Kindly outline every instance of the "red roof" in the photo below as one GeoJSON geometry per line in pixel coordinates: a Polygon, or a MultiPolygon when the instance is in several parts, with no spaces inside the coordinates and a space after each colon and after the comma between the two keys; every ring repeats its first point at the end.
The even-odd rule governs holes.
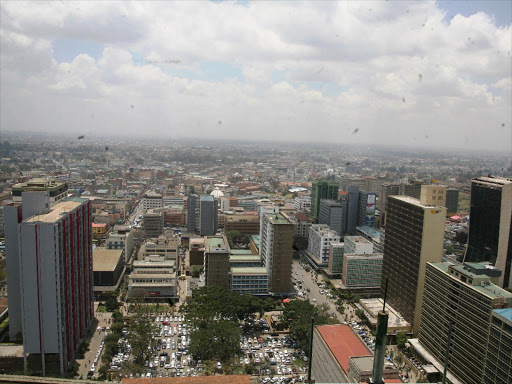
{"type": "Polygon", "coordinates": [[[342,368],[347,374],[349,367],[349,358],[355,356],[371,356],[370,352],[360,339],[359,339],[348,325],[325,325],[316,327],[319,332],[342,368]]]}
{"type": "Polygon", "coordinates": [[[108,225],[105,223],[92,223],[92,227],[105,227],[108,225]]]}
{"type": "Polygon", "coordinates": [[[303,213],[299,212],[298,212],[295,214],[295,218],[300,221],[311,221],[311,219],[303,213]]]}

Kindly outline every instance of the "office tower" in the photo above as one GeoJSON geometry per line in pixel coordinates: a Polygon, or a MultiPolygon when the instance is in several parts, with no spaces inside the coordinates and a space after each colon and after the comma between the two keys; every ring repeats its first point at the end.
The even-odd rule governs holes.
{"type": "Polygon", "coordinates": [[[220,200],[220,208],[221,212],[225,212],[230,210],[230,201],[228,197],[221,197],[220,200]]]}
{"type": "Polygon", "coordinates": [[[201,195],[200,200],[200,210],[199,214],[200,218],[200,228],[199,228],[201,236],[212,236],[217,233],[218,221],[218,202],[213,196],[209,195],[201,195]]]}
{"type": "Polygon", "coordinates": [[[194,194],[188,196],[187,211],[187,232],[191,233],[195,233],[199,232],[199,223],[198,225],[199,217],[199,197],[194,194]]]}
{"type": "Polygon", "coordinates": [[[480,177],[472,180],[471,192],[470,215],[468,243],[464,261],[469,262],[487,261],[503,271],[498,285],[505,288],[512,288],[512,228],[511,224],[512,214],[512,179],[489,177],[480,177]]]}
{"type": "Polygon", "coordinates": [[[420,202],[427,205],[433,205],[446,206],[446,193],[447,187],[442,185],[431,184],[433,185],[421,185],[420,202]]]}
{"type": "Polygon", "coordinates": [[[457,214],[458,210],[459,190],[455,188],[447,188],[446,195],[446,199],[447,215],[450,216],[457,214]]]}
{"type": "Polygon", "coordinates": [[[347,232],[348,218],[349,196],[348,192],[344,191],[340,191],[338,195],[338,200],[342,207],[342,211],[341,230],[341,234],[342,236],[346,234],[347,232]]]}
{"type": "Polygon", "coordinates": [[[375,227],[375,220],[376,198],[376,194],[364,191],[361,191],[359,194],[357,225],[360,226],[366,226],[375,227]]]}
{"type": "Polygon", "coordinates": [[[401,183],[400,185],[400,189],[399,194],[402,195],[409,196],[414,198],[419,199],[421,194],[421,187],[424,183],[423,182],[418,180],[415,180],[408,183],[401,183]]]}
{"type": "Polygon", "coordinates": [[[313,224],[309,230],[309,234],[307,254],[316,265],[319,266],[327,267],[329,262],[330,243],[340,243],[340,237],[336,232],[332,230],[325,224],[313,224]]]}
{"type": "Polygon", "coordinates": [[[206,286],[217,285],[229,291],[230,286],[230,270],[229,259],[230,251],[229,244],[225,236],[205,236],[204,264],[205,282],[206,286]]]}
{"type": "Polygon", "coordinates": [[[373,254],[374,250],[373,243],[367,239],[363,237],[359,236],[346,236],[344,242],[345,240],[345,253],[362,255],[360,254],[373,254]]]}
{"type": "Polygon", "coordinates": [[[71,367],[75,357],[75,352],[94,318],[93,299],[91,205],[89,200],[77,198],[63,200],[52,207],[48,206],[48,195],[35,194],[30,204],[24,205],[28,194],[24,193],[22,207],[6,207],[6,231],[9,285],[9,310],[14,332],[21,328],[25,354],[41,355],[43,371],[45,375],[45,357],[50,354],[59,358],[61,375],[71,367]],[[11,289],[15,296],[11,298],[11,289]]]}
{"type": "Polygon", "coordinates": [[[330,243],[329,254],[328,270],[329,274],[341,274],[343,270],[344,243],[330,243]]]}
{"type": "Polygon", "coordinates": [[[162,208],[163,206],[163,197],[161,194],[153,192],[149,192],[145,194],[144,195],[142,201],[144,210],[158,208],[162,208]]]}
{"type": "Polygon", "coordinates": [[[428,263],[426,270],[421,324],[418,341],[421,346],[413,339],[412,344],[418,351],[424,348],[433,359],[432,364],[442,373],[447,349],[449,323],[453,322],[451,341],[448,358],[449,363],[447,379],[451,382],[458,382],[470,384],[503,383],[510,383],[512,379],[512,361],[511,344],[502,343],[506,339],[512,342],[512,328],[507,328],[502,322],[512,322],[512,294],[497,286],[491,281],[497,281],[501,273],[498,269],[491,267],[485,263],[468,263],[460,266],[445,262],[441,263],[428,263]],[[495,315],[505,317],[502,321],[494,320],[495,315]]]}
{"type": "Polygon", "coordinates": [[[348,198],[346,223],[346,233],[353,235],[356,231],[357,222],[358,218],[359,200],[359,187],[355,186],[349,186],[347,191],[348,193],[348,198]]]}
{"type": "Polygon", "coordinates": [[[336,200],[338,193],[339,186],[338,182],[317,180],[312,182],[312,192],[311,213],[311,217],[314,222],[318,222],[320,207],[320,199],[332,199],[336,200]]]}
{"type": "Polygon", "coordinates": [[[365,178],[361,177],[354,177],[350,178],[344,178],[341,183],[342,187],[343,190],[347,190],[349,186],[354,186],[359,188],[359,190],[367,190],[367,181],[365,178]]]}
{"type": "Polygon", "coordinates": [[[379,288],[381,283],[381,278],[383,259],[383,255],[375,253],[366,254],[348,253],[345,251],[343,258],[342,284],[348,289],[361,288],[369,289],[374,288],[379,288]]]}
{"type": "Polygon", "coordinates": [[[381,288],[383,295],[386,278],[388,278],[387,300],[392,307],[401,313],[405,320],[413,325],[413,334],[417,333],[419,328],[426,263],[431,262],[441,262],[443,254],[444,228],[446,213],[446,208],[421,204],[419,200],[406,196],[390,196],[388,200],[388,209],[381,288]]]}
{"type": "Polygon", "coordinates": [[[260,242],[260,256],[262,261],[262,265],[267,269],[269,281],[269,290],[273,293],[289,293],[291,289],[292,257],[293,251],[293,241],[294,225],[280,213],[275,214],[266,214],[262,215],[260,242]]]}
{"type": "Polygon", "coordinates": [[[330,228],[338,233],[338,235],[341,235],[342,223],[342,204],[334,200],[330,199],[323,199],[320,201],[319,224],[327,224],[330,228]]]}

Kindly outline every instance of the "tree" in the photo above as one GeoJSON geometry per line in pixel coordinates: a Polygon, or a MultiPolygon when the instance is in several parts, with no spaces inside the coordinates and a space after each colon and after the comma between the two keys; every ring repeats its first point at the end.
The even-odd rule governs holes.
{"type": "Polygon", "coordinates": [[[397,366],[400,367],[401,367],[402,363],[403,363],[403,359],[401,355],[397,355],[394,360],[397,366]]]}
{"type": "Polygon", "coordinates": [[[364,311],[360,309],[356,309],[355,314],[359,319],[364,320],[365,318],[364,311]]]}
{"type": "Polygon", "coordinates": [[[203,267],[201,266],[193,266],[191,269],[191,276],[195,278],[199,277],[203,270],[203,267]]]}
{"type": "Polygon", "coordinates": [[[405,345],[407,342],[408,338],[406,332],[402,331],[398,331],[396,334],[396,339],[398,348],[402,351],[405,349],[405,345]]]}
{"type": "Polygon", "coordinates": [[[308,238],[306,237],[298,236],[294,236],[293,245],[294,249],[301,251],[305,250],[308,246],[308,238]]]}
{"type": "Polygon", "coordinates": [[[240,355],[240,329],[237,323],[229,320],[209,320],[207,326],[193,330],[191,334],[191,339],[190,350],[196,359],[207,360],[227,361],[233,357],[240,355]]]}
{"type": "Polygon", "coordinates": [[[117,310],[119,306],[119,304],[116,299],[112,296],[111,296],[106,300],[105,305],[105,306],[108,312],[113,312],[117,310]]]}
{"type": "Polygon", "coordinates": [[[153,335],[156,331],[156,327],[147,307],[145,306],[137,305],[135,309],[135,316],[131,317],[130,322],[128,325],[129,332],[127,338],[132,348],[132,353],[135,357],[135,362],[140,364],[144,362],[150,354],[151,349],[156,346],[156,339],[153,338],[153,335]]]}
{"type": "Polygon", "coordinates": [[[329,324],[329,318],[324,312],[320,312],[318,307],[315,306],[308,301],[295,300],[286,304],[281,317],[284,326],[290,329],[290,335],[300,346],[303,350],[307,350],[309,344],[311,321],[312,316],[316,325],[321,324],[329,324]]]}
{"type": "Polygon", "coordinates": [[[104,364],[98,369],[99,377],[101,380],[105,380],[106,379],[106,375],[108,370],[108,365],[104,364]]]}

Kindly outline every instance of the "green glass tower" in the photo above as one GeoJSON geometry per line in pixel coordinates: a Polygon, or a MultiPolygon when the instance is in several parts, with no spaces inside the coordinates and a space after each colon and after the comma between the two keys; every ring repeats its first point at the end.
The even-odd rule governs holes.
{"type": "Polygon", "coordinates": [[[314,222],[318,221],[320,206],[320,199],[332,199],[337,201],[338,197],[339,183],[334,181],[315,180],[312,184],[312,198],[311,213],[311,217],[314,222]]]}

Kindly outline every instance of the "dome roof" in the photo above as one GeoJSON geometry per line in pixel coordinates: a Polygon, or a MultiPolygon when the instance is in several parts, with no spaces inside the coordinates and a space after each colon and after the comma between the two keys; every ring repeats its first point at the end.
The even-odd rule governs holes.
{"type": "Polygon", "coordinates": [[[210,194],[212,196],[217,199],[219,199],[219,198],[224,196],[224,194],[218,187],[214,189],[210,194]]]}

